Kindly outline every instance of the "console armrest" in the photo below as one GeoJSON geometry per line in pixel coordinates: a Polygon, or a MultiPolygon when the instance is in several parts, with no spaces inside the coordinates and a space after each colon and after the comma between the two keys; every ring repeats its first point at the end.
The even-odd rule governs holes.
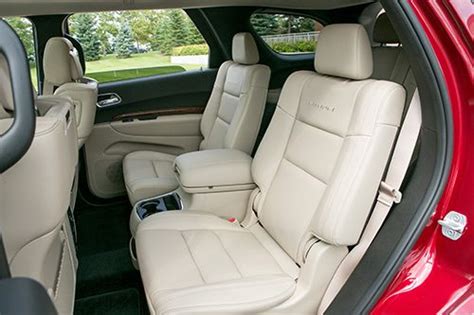
{"type": "Polygon", "coordinates": [[[179,183],[185,191],[191,193],[203,193],[229,191],[246,190],[253,189],[255,186],[251,173],[251,168],[252,158],[247,154],[238,150],[224,149],[217,149],[213,150],[207,150],[188,153],[178,156],[175,161],[175,169],[179,183]]]}

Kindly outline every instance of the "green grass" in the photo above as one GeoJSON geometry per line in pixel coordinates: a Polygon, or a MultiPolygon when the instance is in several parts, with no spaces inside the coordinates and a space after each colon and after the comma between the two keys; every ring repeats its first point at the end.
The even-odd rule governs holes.
{"type": "Polygon", "coordinates": [[[129,58],[119,59],[114,55],[107,55],[96,61],[87,62],[86,69],[86,74],[100,82],[109,82],[156,75],[160,75],[178,72],[182,72],[188,70],[198,69],[202,65],[179,65],[171,64],[170,60],[170,56],[165,56],[155,52],[148,52],[150,53],[134,54],[129,58]]]}
{"type": "MultiPolygon", "coordinates": [[[[96,61],[91,61],[86,63],[86,75],[102,83],[157,75],[161,75],[198,69],[203,65],[181,65],[171,64],[170,60],[170,56],[165,56],[155,52],[150,52],[141,54],[134,54],[129,58],[119,59],[114,55],[107,55],[96,61]]],[[[31,75],[33,84],[37,89],[36,76],[36,67],[31,68],[31,75]]]]}
{"type": "Polygon", "coordinates": [[[171,66],[162,66],[146,68],[142,68],[123,70],[88,73],[87,76],[92,78],[100,82],[110,82],[123,80],[156,75],[160,75],[172,73],[183,72],[187,70],[181,66],[175,65],[171,66]]]}

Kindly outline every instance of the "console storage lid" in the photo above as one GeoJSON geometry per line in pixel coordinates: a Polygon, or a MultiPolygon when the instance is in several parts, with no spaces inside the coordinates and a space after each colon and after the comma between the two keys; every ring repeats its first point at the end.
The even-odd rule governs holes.
{"type": "Polygon", "coordinates": [[[216,149],[214,150],[207,150],[188,153],[178,156],[175,161],[175,168],[178,180],[183,189],[187,192],[192,193],[203,193],[227,191],[247,190],[255,188],[251,173],[251,168],[252,158],[247,154],[241,151],[229,149],[216,149]]]}

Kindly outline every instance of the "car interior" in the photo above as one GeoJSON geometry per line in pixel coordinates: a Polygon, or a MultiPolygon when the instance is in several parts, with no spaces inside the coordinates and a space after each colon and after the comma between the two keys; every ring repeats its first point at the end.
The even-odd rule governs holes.
{"type": "MultiPolygon", "coordinates": [[[[42,4],[0,4],[0,14],[7,23],[9,17],[26,17],[33,25],[35,77],[23,82],[23,91],[34,103],[34,134],[22,159],[0,174],[0,230],[11,275],[35,279],[44,287],[58,314],[255,314],[338,314],[370,309],[387,284],[429,213],[429,190],[442,182],[446,120],[426,64],[430,60],[419,52],[422,46],[389,1],[350,0],[288,1],[121,1],[95,2],[75,0],[42,4]],[[74,34],[73,15],[91,12],[125,12],[181,9],[195,26],[209,48],[206,66],[185,71],[105,82],[95,77],[86,54],[88,48],[74,34]],[[284,53],[276,51],[268,36],[260,35],[253,20],[257,14],[299,17],[314,20],[311,31],[312,51],[284,53]],[[393,208],[374,231],[370,231],[378,207],[393,208]],[[404,155],[402,164],[395,166],[398,155],[404,155]]],[[[13,128],[17,114],[16,77],[12,56],[0,48],[0,135],[13,128]]]]}

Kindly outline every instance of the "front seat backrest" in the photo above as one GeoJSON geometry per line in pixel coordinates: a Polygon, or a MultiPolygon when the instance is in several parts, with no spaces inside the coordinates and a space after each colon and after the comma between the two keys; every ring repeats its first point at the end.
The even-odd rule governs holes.
{"type": "Polygon", "coordinates": [[[61,37],[54,37],[49,39],[45,47],[43,63],[44,71],[44,76],[43,95],[47,95],[68,96],[73,100],[75,108],[79,142],[79,147],[82,146],[92,131],[95,118],[98,89],[97,82],[84,76],[83,70],[76,50],[72,44],[68,39],[61,37]]]}
{"type": "MultiPolygon", "coordinates": [[[[25,155],[12,167],[0,175],[0,228],[10,269],[13,276],[29,277],[38,281],[46,287],[60,314],[71,314],[73,305],[77,263],[69,224],[66,213],[70,203],[70,195],[78,159],[78,147],[73,105],[69,98],[51,97],[37,98],[36,104],[39,114],[36,119],[36,126],[33,141],[25,155]]],[[[0,55],[0,101],[2,108],[0,118],[0,134],[4,133],[12,123],[14,111],[8,67],[4,57],[0,55]]]]}
{"type": "Polygon", "coordinates": [[[253,36],[249,33],[238,33],[233,37],[232,50],[232,61],[225,61],[219,69],[212,93],[207,105],[201,121],[201,131],[204,139],[200,146],[200,150],[223,148],[231,148],[251,153],[259,130],[265,104],[270,76],[270,68],[265,65],[259,64],[259,53],[253,36]]]}
{"type": "Polygon", "coordinates": [[[391,151],[401,118],[405,96],[404,88],[395,83],[368,79],[372,73],[372,53],[367,33],[361,25],[353,24],[328,25],[321,31],[315,58],[315,68],[317,72],[302,71],[292,74],[285,84],[274,116],[254,159],[253,176],[261,192],[256,208],[261,224],[297,263],[302,263],[309,247],[316,239],[335,246],[349,246],[357,243],[370,210],[391,151]]]}

